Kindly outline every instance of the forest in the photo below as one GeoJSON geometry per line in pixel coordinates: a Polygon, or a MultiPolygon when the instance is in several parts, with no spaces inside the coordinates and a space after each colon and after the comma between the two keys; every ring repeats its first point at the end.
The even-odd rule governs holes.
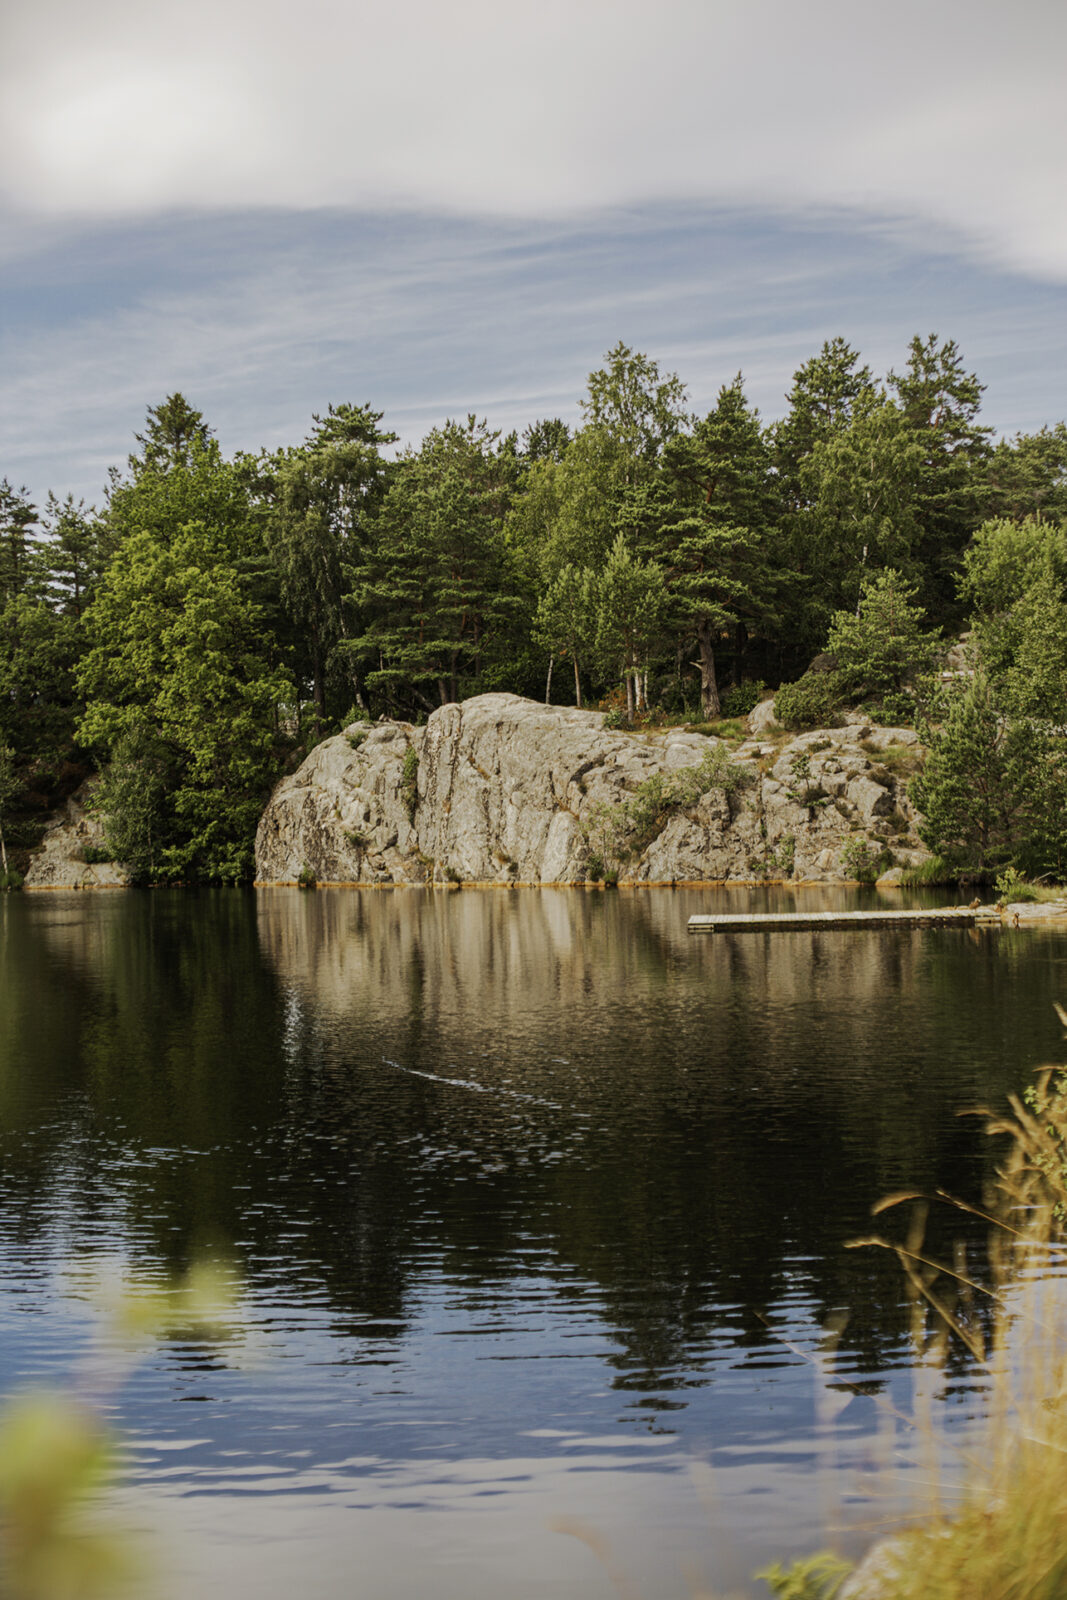
{"type": "Polygon", "coordinates": [[[272,784],[318,741],[360,718],[425,719],[437,706],[494,689],[604,710],[618,726],[688,721],[712,733],[774,691],[779,720],[792,729],[832,722],[845,704],[863,704],[873,719],[919,726],[930,753],[917,790],[929,844],[957,872],[984,874],[1008,868],[1063,878],[1067,864],[1067,426],[998,438],[981,419],[982,386],[951,339],[914,337],[901,369],[878,378],[843,339],[834,339],[796,370],[783,417],[766,425],[734,376],[704,417],[690,413],[683,380],[620,342],[590,376],[576,429],[553,417],[504,435],[473,415],[434,427],[417,447],[402,448],[370,404],[330,404],[297,445],[226,458],[207,419],[177,392],[151,408],[124,467],[112,467],[100,509],[50,495],[42,507],[4,478],[0,493],[0,883],[14,888],[49,810],[96,770],[109,850],[145,883],[239,883],[251,878],[254,829],[272,784]],[[967,670],[952,677],[938,669],[962,632],[967,670]]]}

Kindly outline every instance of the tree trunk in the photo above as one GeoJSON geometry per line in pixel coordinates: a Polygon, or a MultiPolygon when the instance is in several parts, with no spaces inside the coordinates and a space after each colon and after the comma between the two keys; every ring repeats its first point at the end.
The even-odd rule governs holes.
{"type": "Polygon", "coordinates": [[[634,720],[635,707],[634,702],[634,690],[633,675],[631,670],[627,669],[624,676],[626,691],[627,713],[627,721],[632,724],[634,720]]]}
{"type": "Polygon", "coordinates": [[[550,655],[546,681],[545,703],[547,707],[550,703],[551,688],[554,660],[554,655],[550,655]]]}
{"type": "Polygon", "coordinates": [[[573,658],[574,662],[575,693],[576,697],[576,707],[582,709],[582,702],[579,671],[579,663],[576,653],[573,658]]]}
{"type": "Polygon", "coordinates": [[[8,862],[2,828],[0,828],[0,862],[2,862],[2,869],[5,875],[8,873],[8,862]]]}
{"type": "Polygon", "coordinates": [[[717,683],[713,640],[710,620],[706,617],[700,617],[697,628],[697,640],[700,658],[702,714],[705,720],[713,720],[721,716],[721,706],[717,683]]]}

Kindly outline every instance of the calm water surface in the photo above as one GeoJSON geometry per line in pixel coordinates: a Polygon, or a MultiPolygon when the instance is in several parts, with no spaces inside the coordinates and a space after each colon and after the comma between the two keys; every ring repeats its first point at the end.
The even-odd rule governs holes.
{"type": "MultiPolygon", "coordinates": [[[[1062,1047],[1051,1002],[1067,995],[1067,938],[1053,934],[942,930],[689,937],[686,917],[727,899],[734,910],[788,903],[786,891],[595,893],[531,890],[0,896],[0,1391],[70,1379],[96,1387],[124,1445],[126,1517],[156,1531],[168,1595],[470,1600],[613,1596],[612,1562],[642,1596],[672,1599],[705,1584],[754,1594],[753,1567],[822,1540],[824,1522],[873,1522],[886,1511],[879,1395],[907,1403],[910,1351],[899,1271],[887,1254],[844,1249],[888,1191],[939,1185],[977,1200],[993,1154],[979,1123],[956,1113],[979,1102],[994,1106],[1062,1047]],[[122,1351],[99,1343],[101,1293],[128,1277],[164,1280],[204,1255],[237,1262],[241,1287],[231,1329],[220,1337],[159,1339],[122,1378],[122,1351]],[[849,1310],[829,1388],[814,1357],[829,1317],[849,1310]]],[[[871,903],[842,891],[806,890],[802,907],[871,903]]]]}

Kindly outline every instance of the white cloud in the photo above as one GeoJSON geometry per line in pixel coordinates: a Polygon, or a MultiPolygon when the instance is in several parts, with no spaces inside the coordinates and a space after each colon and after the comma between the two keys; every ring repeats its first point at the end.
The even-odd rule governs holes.
{"type": "Polygon", "coordinates": [[[1067,278],[1067,96],[1063,92],[1067,8],[1053,0],[1020,0],[1009,17],[991,0],[899,0],[892,6],[858,6],[854,0],[649,0],[413,0],[388,8],[362,0],[188,0],[180,9],[136,0],[37,0],[9,21],[0,77],[0,189],[22,211],[46,215],[126,216],[173,208],[389,206],[529,217],[664,200],[804,206],[842,204],[938,221],[1000,261],[1034,274],[1067,278]]]}

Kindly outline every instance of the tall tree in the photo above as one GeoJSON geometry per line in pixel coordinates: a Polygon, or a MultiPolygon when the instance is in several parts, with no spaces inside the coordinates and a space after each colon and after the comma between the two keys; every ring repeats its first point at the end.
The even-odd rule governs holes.
{"type": "Polygon", "coordinates": [[[355,655],[339,647],[357,631],[350,598],[351,574],[371,541],[371,525],[384,496],[388,467],[380,449],[398,436],[379,427],[384,413],[345,403],[313,417],[314,426],[303,445],[262,458],[255,468],[255,492],[265,507],[268,550],[279,577],[284,605],[297,630],[294,638],[297,669],[308,674],[319,724],[327,720],[327,686],[331,677],[343,684],[350,703],[364,704],[355,655]]]}
{"type": "Polygon", "coordinates": [[[374,546],[353,565],[353,601],[363,619],[363,630],[349,645],[364,665],[367,684],[397,709],[414,701],[427,710],[485,686],[507,658],[519,604],[517,581],[502,528],[519,469],[513,448],[472,415],[463,423],[451,421],[427,435],[418,451],[402,456],[378,518],[374,546]]]}
{"type": "Polygon", "coordinates": [[[746,402],[741,374],[721,388],[715,408],[688,433],[674,436],[664,451],[663,481],[669,494],[662,511],[657,550],[666,577],[671,615],[684,636],[695,641],[699,659],[702,707],[705,718],[716,718],[721,711],[717,656],[724,633],[768,622],[775,614],[776,594],[785,577],[773,541],[777,501],[771,474],[770,451],[756,412],[746,402]]]}
{"type": "Polygon", "coordinates": [[[916,469],[914,505],[920,535],[914,551],[922,570],[926,603],[942,612],[951,606],[958,569],[967,541],[983,518],[987,495],[987,475],[992,429],[978,421],[984,387],[974,374],[966,371],[955,341],[932,334],[925,339],[917,335],[910,342],[907,367],[901,374],[890,372],[888,378],[907,427],[921,451],[916,469]]]}

